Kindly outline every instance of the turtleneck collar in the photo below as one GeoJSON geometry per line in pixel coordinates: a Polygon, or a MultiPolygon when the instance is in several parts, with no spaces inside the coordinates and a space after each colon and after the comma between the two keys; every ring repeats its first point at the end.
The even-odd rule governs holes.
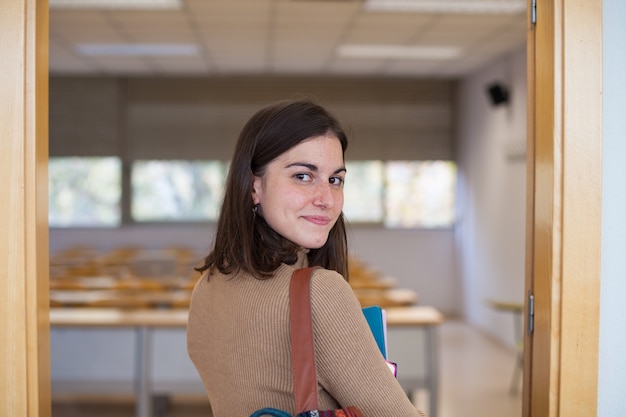
{"type": "Polygon", "coordinates": [[[298,253],[297,259],[295,265],[294,263],[293,267],[298,268],[304,268],[309,266],[308,263],[308,259],[307,255],[309,251],[308,249],[301,249],[298,253]]]}

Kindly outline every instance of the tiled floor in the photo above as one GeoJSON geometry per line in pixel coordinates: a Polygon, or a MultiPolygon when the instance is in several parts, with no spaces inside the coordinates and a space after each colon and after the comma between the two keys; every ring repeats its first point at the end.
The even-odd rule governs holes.
{"type": "MultiPolygon", "coordinates": [[[[448,320],[440,328],[441,361],[439,417],[521,417],[521,394],[511,395],[510,386],[515,364],[515,352],[503,347],[463,322],[448,320]]],[[[52,417],[134,417],[134,409],[131,397],[114,402],[98,400],[82,401],[54,401],[52,407],[52,417]]],[[[196,398],[187,400],[175,399],[170,403],[156,402],[155,407],[156,414],[169,417],[196,417],[203,416],[204,400],[196,398]]],[[[419,392],[415,396],[418,405],[426,396],[419,392]]]]}
{"type": "Polygon", "coordinates": [[[521,417],[521,376],[519,383],[519,392],[512,395],[510,391],[513,373],[516,363],[516,353],[500,345],[473,328],[461,322],[449,321],[440,327],[441,363],[439,417],[521,417]]]}

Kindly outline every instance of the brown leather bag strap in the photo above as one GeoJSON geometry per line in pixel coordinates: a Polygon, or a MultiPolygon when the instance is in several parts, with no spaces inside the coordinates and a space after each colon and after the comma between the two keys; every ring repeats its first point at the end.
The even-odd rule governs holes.
{"type": "Polygon", "coordinates": [[[315,362],[315,356],[311,310],[310,289],[311,273],[319,267],[310,267],[297,270],[293,272],[290,284],[290,330],[294,391],[297,414],[307,411],[316,410],[318,405],[317,392],[317,384],[315,362]]]}

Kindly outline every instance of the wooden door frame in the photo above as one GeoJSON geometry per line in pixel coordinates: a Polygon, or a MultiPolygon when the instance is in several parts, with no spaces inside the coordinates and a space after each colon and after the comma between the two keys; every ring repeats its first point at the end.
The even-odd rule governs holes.
{"type": "MultiPolygon", "coordinates": [[[[535,295],[535,333],[525,339],[524,416],[592,416],[597,414],[598,340],[600,270],[602,74],[602,4],[597,0],[537,0],[538,25],[529,30],[528,145],[527,289],[535,295]]],[[[0,10],[3,31],[0,38],[1,68],[3,73],[0,117],[3,133],[0,156],[0,181],[4,194],[0,207],[0,224],[5,234],[0,242],[0,288],[9,295],[2,306],[3,321],[0,325],[0,406],[3,414],[48,417],[50,413],[47,192],[48,0],[26,0],[22,2],[7,2],[0,10]]]]}
{"type": "Polygon", "coordinates": [[[2,194],[0,202],[0,292],[2,299],[0,306],[0,416],[48,417],[51,411],[50,398],[48,260],[48,201],[47,188],[48,125],[48,0],[26,0],[21,1],[3,1],[0,12],[0,71],[2,75],[0,95],[0,187],[2,194]]]}
{"type": "Polygon", "coordinates": [[[526,270],[526,291],[534,296],[534,333],[525,337],[525,377],[523,395],[523,416],[595,416],[597,412],[601,235],[602,108],[602,2],[583,0],[537,0],[537,25],[529,24],[528,49],[528,171],[526,270]]]}

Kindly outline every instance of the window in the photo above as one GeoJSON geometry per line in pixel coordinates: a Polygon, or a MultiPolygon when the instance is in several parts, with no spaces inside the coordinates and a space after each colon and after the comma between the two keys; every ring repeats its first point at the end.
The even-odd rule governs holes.
{"type": "Polygon", "coordinates": [[[117,157],[50,157],[49,162],[49,226],[54,227],[114,227],[119,225],[121,221],[121,160],[117,157]]]}
{"type": "Polygon", "coordinates": [[[385,178],[386,184],[385,207],[386,213],[384,222],[385,226],[395,228],[405,228],[422,227],[429,228],[448,227],[453,225],[455,218],[456,167],[452,161],[390,161],[386,163],[385,178]]]}
{"type": "Polygon", "coordinates": [[[226,174],[226,165],[220,161],[157,160],[138,160],[133,163],[131,177],[131,218],[137,222],[158,221],[213,221],[217,220],[223,197],[226,174]]]}
{"type": "Polygon", "coordinates": [[[383,206],[383,187],[384,163],[381,161],[346,161],[346,180],[344,186],[344,214],[348,222],[352,223],[365,222],[371,222],[378,223],[382,222],[384,217],[383,206]]]}
{"type": "MultiPolygon", "coordinates": [[[[135,160],[131,166],[130,196],[123,196],[121,184],[122,174],[120,158],[114,157],[78,157],[54,158],[49,161],[49,222],[51,227],[115,227],[121,224],[121,198],[130,198],[129,218],[134,222],[215,222],[218,218],[224,192],[228,163],[223,161],[163,160],[135,160]]],[[[344,214],[350,224],[366,223],[379,224],[389,228],[438,228],[451,227],[455,220],[456,166],[452,161],[370,161],[346,161],[347,174],[344,189],[344,214]]]]}
{"type": "Polygon", "coordinates": [[[455,216],[456,165],[450,161],[354,161],[346,163],[347,172],[344,193],[345,198],[344,213],[349,223],[370,222],[381,223],[390,228],[436,228],[453,226],[455,216]]]}

